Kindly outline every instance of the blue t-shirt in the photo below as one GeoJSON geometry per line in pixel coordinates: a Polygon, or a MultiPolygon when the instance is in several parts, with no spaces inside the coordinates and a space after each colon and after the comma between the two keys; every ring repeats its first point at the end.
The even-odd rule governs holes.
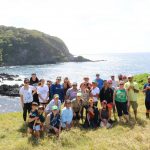
{"type": "MultiPolygon", "coordinates": [[[[150,90],[146,90],[148,91],[145,91],[145,101],[149,101],[150,103],[150,90]]],[[[148,85],[150,88],[150,83],[148,83],[144,85],[144,90],[148,85]]]]}
{"type": "Polygon", "coordinates": [[[98,88],[101,90],[103,86],[103,80],[99,78],[100,79],[96,79],[96,80],[98,84],[98,88]]]}

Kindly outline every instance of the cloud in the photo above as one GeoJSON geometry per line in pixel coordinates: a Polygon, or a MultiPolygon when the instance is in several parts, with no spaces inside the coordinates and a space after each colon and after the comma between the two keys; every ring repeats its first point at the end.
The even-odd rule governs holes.
{"type": "Polygon", "coordinates": [[[42,31],[51,35],[57,36],[64,40],[70,51],[75,54],[84,53],[89,53],[112,52],[116,51],[123,52],[150,51],[150,44],[148,39],[150,39],[150,1],[148,0],[140,1],[142,0],[104,0],[75,0],[77,1],[67,0],[60,1],[58,0],[29,0],[12,0],[14,1],[6,0],[1,0],[0,11],[0,24],[11,26],[22,27],[32,29],[36,29],[42,31]]]}

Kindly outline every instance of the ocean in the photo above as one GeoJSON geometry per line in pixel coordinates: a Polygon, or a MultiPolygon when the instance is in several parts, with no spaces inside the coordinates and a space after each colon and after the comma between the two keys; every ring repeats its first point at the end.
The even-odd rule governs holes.
{"type": "MultiPolygon", "coordinates": [[[[131,74],[150,73],[150,67],[149,63],[150,59],[150,53],[115,53],[109,54],[111,53],[107,54],[100,54],[86,55],[82,55],[86,58],[93,60],[95,62],[83,62],[77,63],[73,62],[65,63],[52,64],[38,65],[18,66],[0,67],[0,73],[5,73],[17,75],[20,75],[21,78],[25,78],[25,77],[29,78],[33,72],[36,73],[39,79],[43,78],[47,80],[50,80],[55,81],[56,76],[61,76],[62,78],[67,77],[73,82],[81,82],[84,76],[89,76],[91,81],[95,78],[95,74],[98,73],[100,74],[102,79],[109,79],[112,74],[117,76],[119,73],[126,75],[131,74]]],[[[13,103],[17,104],[18,102],[18,107],[15,105],[14,109],[6,109],[10,106],[7,105],[12,105],[12,98],[6,97],[2,97],[1,95],[0,100],[0,113],[4,112],[21,111],[20,106],[18,98],[17,99],[13,99],[13,103]]]]}

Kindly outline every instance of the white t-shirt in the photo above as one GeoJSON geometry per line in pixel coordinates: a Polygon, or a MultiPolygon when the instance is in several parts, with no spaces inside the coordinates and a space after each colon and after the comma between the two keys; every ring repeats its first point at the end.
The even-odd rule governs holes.
{"type": "MultiPolygon", "coordinates": [[[[45,86],[40,87],[42,86],[38,86],[37,89],[37,94],[41,94],[40,95],[44,100],[45,98],[46,100],[47,94],[49,91],[49,89],[47,85],[43,85],[45,86]]],[[[43,103],[43,101],[40,97],[39,99],[39,102],[42,103],[43,103]]],[[[47,99],[48,100],[49,100],[49,96],[47,99]]]]}
{"type": "MultiPolygon", "coordinates": [[[[93,89],[92,89],[91,93],[93,94],[91,95],[96,95],[100,93],[100,89],[97,87],[93,89]]],[[[96,102],[98,101],[98,98],[97,97],[93,97],[93,101],[96,102]]]]}
{"type": "Polygon", "coordinates": [[[114,80],[112,80],[112,86],[116,89],[118,86],[118,82],[114,80]]]}
{"type": "Polygon", "coordinates": [[[24,103],[30,103],[34,100],[33,99],[32,91],[36,89],[32,86],[28,86],[30,87],[27,89],[24,88],[24,86],[20,88],[19,94],[22,95],[23,95],[23,99],[24,103]]]}

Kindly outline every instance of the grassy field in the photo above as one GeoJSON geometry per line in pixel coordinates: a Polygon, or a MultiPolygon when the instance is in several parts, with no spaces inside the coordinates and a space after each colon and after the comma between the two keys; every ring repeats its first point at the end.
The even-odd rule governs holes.
{"type": "Polygon", "coordinates": [[[37,144],[28,134],[28,136],[24,134],[25,130],[22,125],[23,121],[22,117],[22,113],[14,113],[0,114],[0,150],[6,149],[7,150],[41,150],[39,149],[46,150],[75,150],[73,149],[82,150],[122,150],[150,150],[150,120],[145,119],[144,93],[140,93],[138,100],[139,105],[138,112],[138,119],[136,124],[132,118],[133,125],[121,125],[116,123],[112,129],[105,129],[87,130],[75,128],[68,132],[67,131],[63,131],[60,136],[60,139],[58,140],[54,137],[46,137],[42,139],[37,144]]]}

